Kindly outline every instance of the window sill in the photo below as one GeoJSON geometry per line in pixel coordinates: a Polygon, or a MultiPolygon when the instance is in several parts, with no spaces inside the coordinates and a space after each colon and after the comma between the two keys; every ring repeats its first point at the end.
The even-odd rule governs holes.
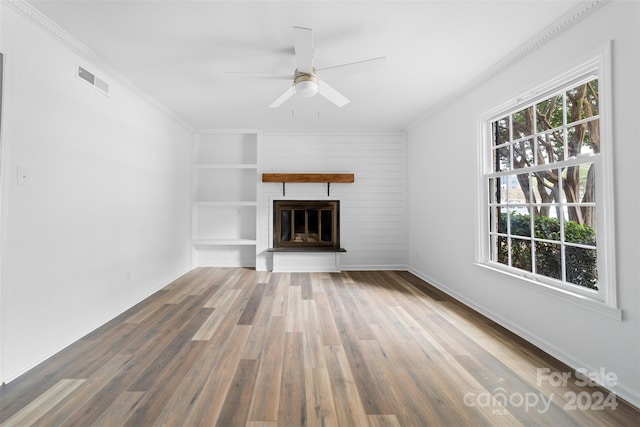
{"type": "Polygon", "coordinates": [[[473,263],[477,266],[504,275],[508,276],[514,279],[514,283],[532,289],[560,300],[606,316],[622,322],[622,310],[618,308],[610,306],[604,303],[573,292],[555,287],[551,285],[497,268],[487,264],[477,263],[473,263]]]}

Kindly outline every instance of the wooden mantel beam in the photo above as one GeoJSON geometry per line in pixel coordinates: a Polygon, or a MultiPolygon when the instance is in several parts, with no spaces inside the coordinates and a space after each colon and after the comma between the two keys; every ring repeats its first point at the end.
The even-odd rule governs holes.
{"type": "Polygon", "coordinates": [[[334,174],[312,173],[262,173],[262,182],[294,183],[354,183],[354,174],[334,174]]]}

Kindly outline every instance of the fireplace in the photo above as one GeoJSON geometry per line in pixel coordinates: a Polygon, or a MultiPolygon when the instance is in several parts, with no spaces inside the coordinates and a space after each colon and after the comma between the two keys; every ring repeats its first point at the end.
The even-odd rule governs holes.
{"type": "Polygon", "coordinates": [[[273,204],[273,248],[281,250],[340,250],[339,201],[287,200],[275,200],[273,204]]]}

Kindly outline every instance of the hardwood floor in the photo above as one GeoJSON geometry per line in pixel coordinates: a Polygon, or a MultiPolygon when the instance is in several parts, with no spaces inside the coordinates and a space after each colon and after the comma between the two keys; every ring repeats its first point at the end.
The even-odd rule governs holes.
{"type": "Polygon", "coordinates": [[[640,424],[640,411],[598,387],[581,386],[571,369],[406,272],[293,273],[270,273],[238,268],[202,268],[192,271],[1,389],[0,418],[1,426],[237,426],[260,427],[285,426],[531,426],[630,426],[640,424]],[[570,376],[565,386],[547,380],[563,373],[570,376]]]}

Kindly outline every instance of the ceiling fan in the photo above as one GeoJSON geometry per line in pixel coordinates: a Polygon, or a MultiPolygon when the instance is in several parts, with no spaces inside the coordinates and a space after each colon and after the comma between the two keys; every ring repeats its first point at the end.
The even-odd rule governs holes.
{"type": "Polygon", "coordinates": [[[340,107],[344,106],[351,101],[324,81],[319,79],[318,74],[326,70],[350,67],[353,71],[357,70],[362,71],[384,65],[387,57],[380,57],[316,69],[313,64],[314,49],[313,44],[313,30],[309,28],[294,26],[294,43],[296,68],[293,74],[281,75],[261,74],[242,72],[232,72],[228,73],[241,76],[274,79],[284,79],[292,81],[292,85],[269,105],[269,108],[277,108],[294,95],[309,98],[318,94],[340,107]]]}

